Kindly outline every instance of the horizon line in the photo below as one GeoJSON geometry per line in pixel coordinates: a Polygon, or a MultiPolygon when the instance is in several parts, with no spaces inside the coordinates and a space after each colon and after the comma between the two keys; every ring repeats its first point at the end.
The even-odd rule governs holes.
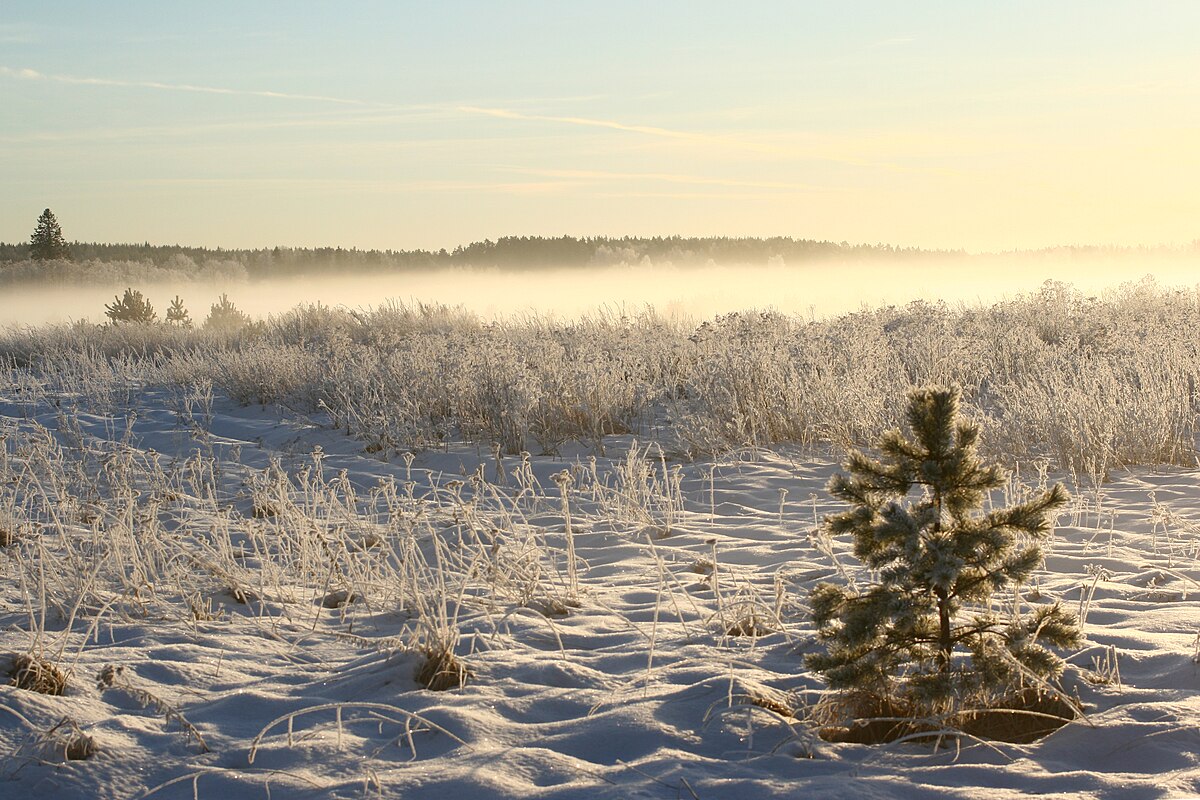
{"type": "MultiPolygon", "coordinates": [[[[281,244],[241,247],[165,243],[71,240],[69,246],[128,247],[159,249],[177,249],[232,253],[249,253],[275,250],[308,251],[328,250],[360,253],[453,255],[458,250],[484,244],[494,244],[510,240],[529,240],[547,242],[564,240],[614,242],[645,242],[678,240],[684,242],[729,241],[768,242],[775,240],[831,246],[838,249],[893,250],[902,253],[918,253],[931,255],[970,256],[1032,255],[1056,251],[1094,251],[1123,254],[1135,254],[1140,252],[1181,253],[1200,250],[1200,237],[1187,242],[1133,243],[1124,244],[1102,243],[1062,243],[1001,249],[973,250],[963,247],[953,248],[873,242],[824,239],[781,234],[763,235],[739,235],[721,234],[703,235],[661,234],[657,235],[565,234],[554,235],[534,234],[506,234],[500,237],[479,239],[439,248],[368,247],[336,245],[301,246],[281,244]]],[[[28,247],[29,241],[0,242],[0,248],[28,247]]]]}

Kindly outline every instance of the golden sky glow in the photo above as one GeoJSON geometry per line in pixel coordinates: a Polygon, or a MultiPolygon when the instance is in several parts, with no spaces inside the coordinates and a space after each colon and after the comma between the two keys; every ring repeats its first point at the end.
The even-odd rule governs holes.
{"type": "Polygon", "coordinates": [[[1200,237],[1200,47],[1200,4],[1185,2],[844,3],[540,2],[169,4],[9,4],[0,18],[0,240],[24,241],[42,207],[53,207],[69,238],[235,247],[284,245],[430,249],[505,235],[761,235],[989,250],[1081,243],[1182,244],[1200,237]]]}

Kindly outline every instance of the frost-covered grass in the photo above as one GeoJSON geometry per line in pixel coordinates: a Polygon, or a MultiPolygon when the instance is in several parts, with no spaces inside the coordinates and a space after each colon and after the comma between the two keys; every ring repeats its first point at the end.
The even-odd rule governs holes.
{"type": "Polygon", "coordinates": [[[1003,307],[955,310],[920,305],[818,322],[755,313],[691,325],[652,316],[486,322],[446,309],[391,307],[363,314],[308,307],[238,334],[127,327],[8,330],[0,345],[8,360],[0,410],[0,657],[45,661],[67,678],[62,696],[0,687],[0,786],[36,797],[189,797],[633,797],[954,796],[972,793],[1161,797],[1200,792],[1196,752],[1200,713],[1200,482],[1195,471],[1195,297],[1141,286],[1092,302],[1057,286],[1003,307]],[[802,660],[816,645],[804,598],[817,580],[862,580],[847,541],[822,534],[819,520],[837,508],[823,492],[844,442],[860,443],[897,421],[908,384],[957,379],[995,454],[1019,472],[993,500],[1007,505],[1063,476],[1076,492],[1044,567],[1016,602],[1032,605],[1060,600],[1082,617],[1087,643],[1070,657],[1065,684],[1077,690],[1088,715],[1036,744],[862,746],[821,742],[810,719],[825,690],[802,660]],[[1172,422],[1161,444],[1136,437],[1159,420],[1172,422]],[[1160,465],[1108,478],[1127,462],[1160,465]]]}
{"type": "Polygon", "coordinates": [[[308,305],[239,331],[195,331],[164,326],[63,326],[8,330],[0,335],[0,355],[14,367],[9,373],[50,393],[65,390],[115,403],[139,386],[165,387],[181,396],[215,387],[242,403],[277,404],[302,413],[325,412],[331,423],[383,453],[430,449],[461,441],[500,445],[505,453],[555,453],[577,441],[603,451],[605,436],[631,432],[685,458],[785,443],[825,450],[870,442],[899,419],[908,388],[934,383],[962,385],[966,411],[980,421],[989,455],[1009,463],[1042,459],[1070,473],[1102,479],[1111,469],[1141,464],[1194,464],[1200,393],[1200,293],[1162,289],[1146,281],[1090,299],[1061,284],[1047,283],[1037,294],[990,306],[953,308],[921,302],[815,321],[770,312],[731,314],[698,323],[660,317],[651,310],[636,314],[599,313],[568,321],[529,316],[486,321],[459,309],[391,304],[363,312],[308,305]]]}

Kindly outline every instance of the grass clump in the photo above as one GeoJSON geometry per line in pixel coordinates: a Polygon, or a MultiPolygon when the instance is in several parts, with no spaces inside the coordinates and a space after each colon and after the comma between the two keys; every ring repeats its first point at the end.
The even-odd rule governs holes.
{"type": "Polygon", "coordinates": [[[85,732],[77,721],[68,717],[64,717],[54,725],[36,737],[25,746],[19,748],[14,752],[15,756],[29,756],[42,763],[57,763],[87,760],[96,754],[99,750],[96,740],[85,732]]]}
{"type": "Polygon", "coordinates": [[[26,654],[14,657],[10,671],[11,684],[21,689],[59,697],[65,693],[68,681],[66,675],[50,662],[32,655],[26,654]]]}
{"type": "Polygon", "coordinates": [[[415,675],[415,681],[423,687],[432,691],[445,691],[460,688],[466,684],[472,673],[462,660],[457,657],[451,648],[446,648],[435,644],[421,649],[422,662],[415,675]]]}

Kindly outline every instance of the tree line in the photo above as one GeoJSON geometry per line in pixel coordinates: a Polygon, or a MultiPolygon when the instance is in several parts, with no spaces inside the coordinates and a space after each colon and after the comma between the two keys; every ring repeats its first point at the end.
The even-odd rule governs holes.
{"type": "Polygon", "coordinates": [[[801,262],[820,258],[898,256],[961,255],[960,251],[934,251],[880,244],[856,244],[785,237],[638,237],[510,236],[474,242],[449,249],[380,250],[336,247],[233,249],[148,244],[67,242],[51,209],[44,210],[28,243],[0,243],[0,270],[7,263],[48,260],[140,262],[183,271],[211,261],[237,262],[253,277],[316,272],[382,271],[463,266],[512,269],[602,266],[621,264],[676,264],[801,262]]]}
{"type": "MultiPolygon", "coordinates": [[[[706,237],[510,236],[474,242],[451,249],[380,250],[336,247],[232,249],[150,244],[67,242],[50,208],[44,211],[28,243],[0,243],[0,273],[6,264],[43,260],[62,260],[142,263],[186,273],[212,262],[240,265],[250,278],[302,274],[377,271],[383,272],[454,267],[502,268],[510,270],[606,266],[620,264],[698,266],[709,264],[802,264],[810,261],[963,257],[964,251],[902,247],[886,244],[859,244],[787,237],[706,237]]],[[[1073,257],[1167,255],[1192,255],[1200,251],[1200,239],[1183,248],[1155,247],[1066,246],[1019,252],[1023,256],[1073,257]]]]}
{"type": "MultiPolygon", "coordinates": [[[[948,251],[930,251],[881,245],[859,245],[778,237],[766,239],[749,238],[621,237],[563,237],[515,236],[460,245],[452,250],[368,250],[342,247],[234,249],[123,243],[66,243],[61,253],[53,257],[80,260],[148,262],[159,268],[180,268],[215,260],[238,262],[253,276],[323,272],[384,271],[463,266],[511,269],[536,269],[668,262],[677,265],[703,265],[707,263],[767,263],[774,259],[795,263],[822,258],[955,254],[948,251]]],[[[32,244],[0,243],[0,264],[43,258],[32,244]]]]}

